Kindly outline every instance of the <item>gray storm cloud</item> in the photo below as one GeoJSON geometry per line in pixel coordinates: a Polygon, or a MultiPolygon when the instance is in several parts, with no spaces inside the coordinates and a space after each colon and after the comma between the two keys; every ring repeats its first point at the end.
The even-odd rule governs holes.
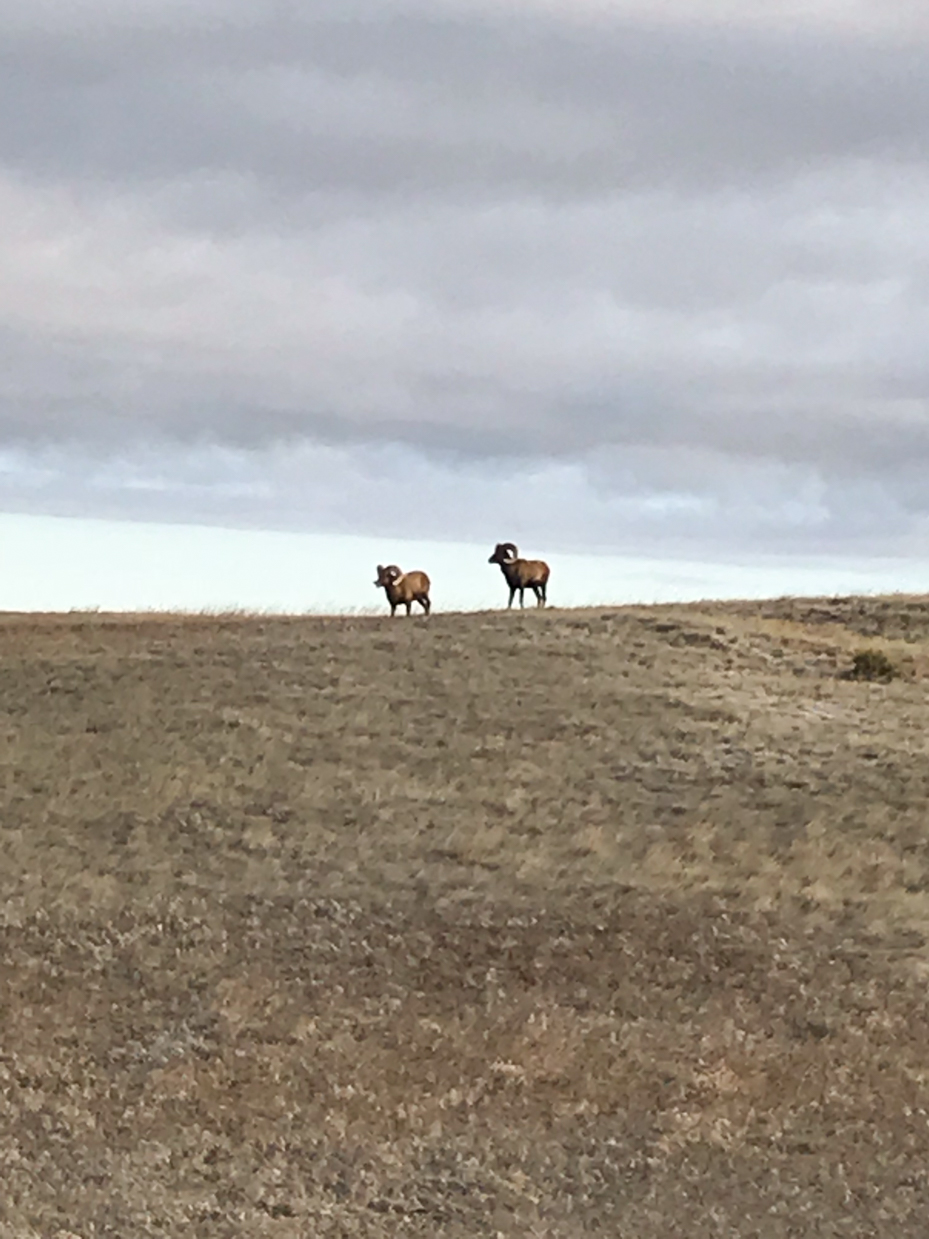
{"type": "Polygon", "coordinates": [[[929,364],[925,344],[929,327],[929,41],[907,6],[860,7],[768,5],[767,20],[745,20],[731,4],[666,4],[658,18],[643,4],[212,4],[149,0],[136,6],[49,0],[32,8],[0,3],[0,452],[0,499],[7,507],[303,527],[421,532],[423,519],[448,538],[483,537],[500,527],[605,549],[683,545],[919,552],[929,514],[929,364]],[[398,476],[416,485],[398,497],[398,476]]]}

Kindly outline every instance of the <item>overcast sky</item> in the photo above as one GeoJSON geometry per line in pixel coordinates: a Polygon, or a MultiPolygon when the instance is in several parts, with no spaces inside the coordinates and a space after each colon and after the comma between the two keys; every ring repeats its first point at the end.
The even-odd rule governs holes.
{"type": "Polygon", "coordinates": [[[929,553],[929,18],[913,0],[444,0],[0,0],[0,510],[486,543],[512,538],[531,552],[592,550],[705,559],[760,553],[919,557],[929,553]]]}

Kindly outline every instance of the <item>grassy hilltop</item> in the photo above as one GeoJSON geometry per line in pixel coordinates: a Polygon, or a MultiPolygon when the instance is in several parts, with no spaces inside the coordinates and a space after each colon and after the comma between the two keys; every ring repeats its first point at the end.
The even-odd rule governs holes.
{"type": "Polygon", "coordinates": [[[424,620],[69,615],[0,617],[0,1236],[552,1236],[925,1236],[929,1186],[929,599],[896,597],[437,616],[424,620]],[[900,671],[889,683],[847,679],[855,652],[881,650],[900,671]]]}

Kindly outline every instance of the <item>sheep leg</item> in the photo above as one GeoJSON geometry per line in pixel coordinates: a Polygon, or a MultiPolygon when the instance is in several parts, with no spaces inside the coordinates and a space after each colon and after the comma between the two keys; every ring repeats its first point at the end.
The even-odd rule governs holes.
{"type": "Polygon", "coordinates": [[[520,585],[519,589],[520,601],[520,605],[521,609],[524,608],[524,587],[520,585]]]}
{"type": "Polygon", "coordinates": [[[430,612],[430,599],[426,596],[420,596],[418,600],[424,611],[427,616],[430,612]]]}
{"type": "Polygon", "coordinates": [[[512,608],[512,607],[516,592],[516,586],[511,586],[508,605],[508,609],[512,608]]]}
{"type": "Polygon", "coordinates": [[[412,601],[409,600],[405,602],[407,616],[409,617],[411,614],[412,601]]]}
{"type": "Polygon", "coordinates": [[[390,602],[391,612],[391,617],[394,617],[396,610],[397,603],[390,602]]]}

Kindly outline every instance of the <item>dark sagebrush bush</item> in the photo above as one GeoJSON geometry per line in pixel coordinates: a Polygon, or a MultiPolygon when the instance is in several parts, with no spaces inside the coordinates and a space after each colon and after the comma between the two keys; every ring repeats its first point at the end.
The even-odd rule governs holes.
{"type": "Polygon", "coordinates": [[[849,678],[860,680],[888,682],[899,675],[899,670],[883,651],[873,649],[865,649],[855,653],[849,678]]]}

